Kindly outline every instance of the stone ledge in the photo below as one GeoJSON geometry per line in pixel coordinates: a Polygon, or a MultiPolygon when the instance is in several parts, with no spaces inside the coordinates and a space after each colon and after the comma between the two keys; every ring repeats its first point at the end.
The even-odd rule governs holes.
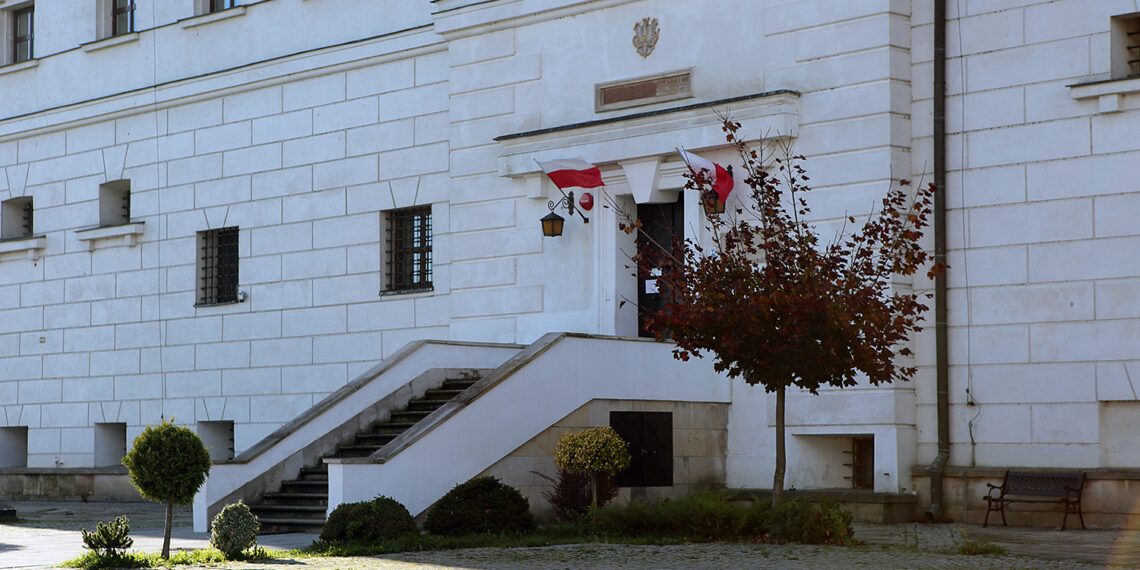
{"type": "MultiPolygon", "coordinates": [[[[1081,472],[1087,473],[1086,480],[1140,480],[1140,468],[1101,468],[1097,467],[1089,468],[1076,467],[1066,468],[1005,466],[996,467],[992,466],[972,467],[951,465],[946,467],[944,477],[980,477],[1002,479],[1007,471],[1046,472],[1066,473],[1081,472]]],[[[929,477],[931,472],[926,465],[913,466],[910,473],[915,477],[929,477]]]]}

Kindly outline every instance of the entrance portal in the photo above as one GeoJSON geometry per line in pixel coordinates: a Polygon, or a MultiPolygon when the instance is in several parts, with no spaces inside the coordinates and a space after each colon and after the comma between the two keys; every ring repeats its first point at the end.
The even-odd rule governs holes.
{"type": "Polygon", "coordinates": [[[639,264],[638,275],[638,333],[640,337],[653,337],[655,330],[647,317],[661,309],[663,304],[662,293],[658,284],[661,264],[666,259],[672,256],[674,249],[682,244],[684,237],[684,215],[683,200],[679,199],[675,202],[666,204],[638,204],[637,209],[637,218],[641,221],[642,225],[637,237],[638,252],[646,253],[650,260],[649,264],[639,264]],[[645,265],[649,265],[648,270],[641,267],[645,265]]]}

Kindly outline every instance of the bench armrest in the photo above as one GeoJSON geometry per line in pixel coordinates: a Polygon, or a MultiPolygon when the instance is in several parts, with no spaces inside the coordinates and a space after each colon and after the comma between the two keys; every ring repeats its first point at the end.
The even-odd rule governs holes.
{"type": "Polygon", "coordinates": [[[995,485],[987,482],[988,491],[985,497],[996,498],[1000,497],[1003,491],[1004,485],[995,485]],[[994,493],[996,490],[998,493],[996,496],[994,493]]]}

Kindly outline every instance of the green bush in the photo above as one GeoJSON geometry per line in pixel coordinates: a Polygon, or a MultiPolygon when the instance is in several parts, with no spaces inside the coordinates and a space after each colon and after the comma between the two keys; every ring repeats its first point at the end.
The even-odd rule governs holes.
{"type": "Polygon", "coordinates": [[[768,500],[758,500],[748,507],[733,504],[724,493],[703,492],[693,494],[678,500],[667,499],[644,503],[633,503],[624,507],[610,507],[597,511],[596,522],[600,531],[613,535],[629,537],[639,536],[680,537],[697,540],[721,540],[763,538],[770,540],[813,544],[846,543],[852,538],[851,514],[843,511],[833,502],[813,503],[802,500],[789,501],[782,509],[773,509],[768,500]]]}
{"type": "Polygon", "coordinates": [[[329,542],[352,540],[379,541],[416,533],[414,520],[406,508],[396,500],[385,496],[378,496],[371,501],[341,504],[331,513],[320,534],[320,539],[329,542]]]}
{"type": "Polygon", "coordinates": [[[836,501],[823,501],[817,504],[800,499],[786,502],[782,508],[769,510],[766,519],[770,534],[775,538],[783,541],[813,544],[822,544],[845,543],[851,540],[853,533],[852,523],[853,515],[840,509],[836,501]]]}
{"type": "Polygon", "coordinates": [[[126,515],[120,515],[108,524],[99,521],[94,532],[89,532],[85,527],[81,531],[82,539],[86,548],[91,550],[100,557],[109,558],[122,556],[133,544],[133,540],[129,536],[130,526],[126,515]]]}
{"type": "Polygon", "coordinates": [[[533,531],[535,525],[528,502],[516,489],[502,483],[494,477],[481,477],[456,486],[437,502],[429,513],[425,525],[427,531],[435,535],[458,536],[488,533],[520,534],[533,531]]]}
{"type": "Polygon", "coordinates": [[[237,558],[243,552],[255,546],[261,525],[258,519],[240,499],[238,502],[225,506],[212,521],[210,540],[211,544],[225,555],[227,559],[237,558]]]}
{"type": "Polygon", "coordinates": [[[763,507],[746,508],[729,502],[724,494],[707,492],[693,494],[677,500],[664,499],[645,503],[632,503],[624,507],[609,507],[597,511],[596,522],[600,531],[619,536],[666,536],[702,539],[724,540],[737,538],[758,537],[764,534],[764,518],[761,514],[763,507]]]}

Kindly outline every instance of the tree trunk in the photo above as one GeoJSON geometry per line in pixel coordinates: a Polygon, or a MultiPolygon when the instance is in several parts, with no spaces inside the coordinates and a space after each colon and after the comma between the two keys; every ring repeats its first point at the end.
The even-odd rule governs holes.
{"type": "Polygon", "coordinates": [[[169,558],[172,525],[173,501],[167,501],[166,508],[165,525],[164,540],[161,555],[164,560],[168,560],[169,558]]]}
{"type": "Polygon", "coordinates": [[[773,481],[773,507],[777,508],[783,505],[783,492],[786,467],[785,434],[785,387],[781,386],[776,391],[776,417],[775,421],[776,429],[776,463],[773,481]]]}

